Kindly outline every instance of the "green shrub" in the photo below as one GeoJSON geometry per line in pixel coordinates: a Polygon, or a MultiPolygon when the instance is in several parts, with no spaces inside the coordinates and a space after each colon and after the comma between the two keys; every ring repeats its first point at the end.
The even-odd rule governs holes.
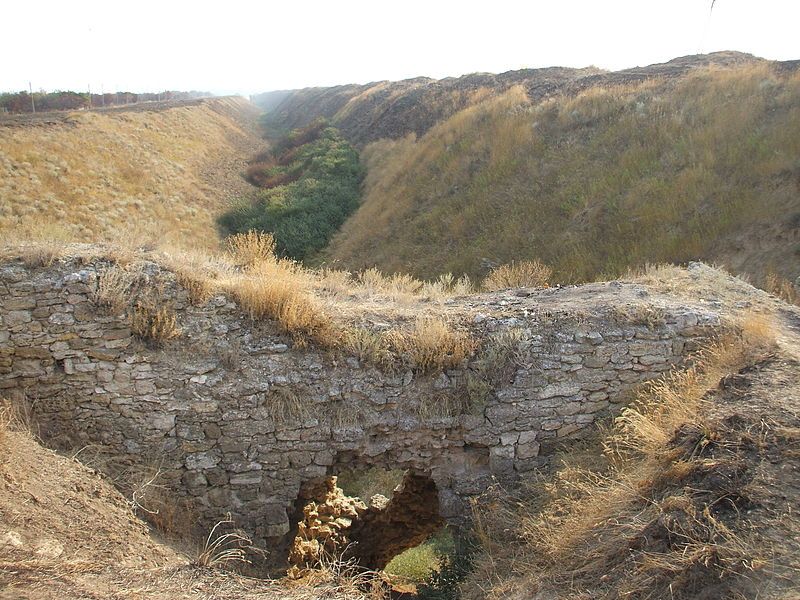
{"type": "Polygon", "coordinates": [[[219,224],[225,233],[232,234],[254,230],[273,233],[278,253],[299,260],[306,259],[326,246],[331,237],[360,203],[360,188],[363,172],[357,151],[342,138],[336,129],[315,124],[308,128],[293,133],[276,145],[271,162],[260,161],[264,171],[248,173],[250,180],[263,183],[264,187],[253,202],[240,202],[219,218],[219,224]]]}
{"type": "Polygon", "coordinates": [[[459,548],[453,548],[451,552],[442,557],[439,570],[433,570],[425,582],[417,586],[417,600],[458,600],[461,596],[459,586],[473,570],[476,547],[474,541],[463,540],[459,548]]]}
{"type": "Polygon", "coordinates": [[[450,563],[455,552],[455,541],[450,529],[444,527],[434,534],[427,540],[418,546],[409,549],[394,557],[384,569],[387,574],[403,577],[420,584],[429,583],[436,573],[440,571],[442,567],[450,563]]]}

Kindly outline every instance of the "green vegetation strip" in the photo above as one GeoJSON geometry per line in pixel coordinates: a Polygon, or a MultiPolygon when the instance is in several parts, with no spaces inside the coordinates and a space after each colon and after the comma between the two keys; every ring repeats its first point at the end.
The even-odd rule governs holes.
{"type": "Polygon", "coordinates": [[[258,158],[248,171],[248,179],[261,187],[255,200],[242,200],[219,218],[219,224],[225,233],[232,234],[253,230],[273,233],[278,254],[298,260],[307,259],[326,246],[332,236],[359,205],[363,172],[357,151],[342,138],[338,131],[324,122],[317,122],[302,130],[297,130],[276,144],[272,153],[258,158]]]}

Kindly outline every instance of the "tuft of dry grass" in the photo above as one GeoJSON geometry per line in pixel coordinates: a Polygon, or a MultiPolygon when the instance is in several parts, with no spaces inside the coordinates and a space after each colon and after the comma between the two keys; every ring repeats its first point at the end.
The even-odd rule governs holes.
{"type": "Polygon", "coordinates": [[[225,529],[230,529],[234,523],[229,513],[225,518],[217,522],[213,527],[206,538],[203,546],[194,562],[196,566],[211,568],[225,568],[235,564],[249,564],[248,553],[254,549],[252,540],[244,531],[235,529],[221,533],[225,529]]]}
{"type": "Polygon", "coordinates": [[[255,266],[242,275],[236,276],[227,282],[226,288],[252,319],[257,320],[267,318],[275,320],[283,330],[291,335],[297,344],[301,346],[313,341],[324,347],[334,346],[334,328],[331,320],[315,297],[305,289],[297,272],[292,265],[284,261],[275,261],[255,266]]]}
{"type": "Polygon", "coordinates": [[[615,305],[611,307],[608,312],[609,318],[623,325],[632,325],[645,326],[650,329],[654,329],[664,325],[666,316],[664,309],[660,307],[649,304],[642,303],[638,304],[615,305]]]}
{"type": "Polygon", "coordinates": [[[484,344],[479,353],[472,372],[468,374],[466,381],[466,394],[472,412],[483,407],[488,399],[493,389],[512,379],[517,368],[520,364],[525,352],[523,346],[524,332],[519,329],[507,329],[493,334],[484,344]]]}
{"type": "Polygon", "coordinates": [[[310,291],[313,278],[302,266],[288,259],[274,256],[275,243],[271,234],[249,232],[232,236],[229,247],[232,257],[241,267],[240,271],[230,276],[221,284],[248,313],[255,320],[266,318],[274,319],[284,331],[292,336],[296,344],[301,346],[314,342],[325,348],[336,347],[339,337],[338,332],[320,303],[310,291]]]}
{"type": "Polygon", "coordinates": [[[394,351],[409,361],[412,367],[424,373],[440,371],[459,366],[474,353],[477,345],[468,333],[455,330],[448,325],[445,321],[437,317],[419,317],[411,328],[406,330],[394,330],[388,333],[389,342],[394,351]]]}
{"type": "Polygon", "coordinates": [[[138,337],[144,341],[155,346],[160,346],[180,335],[180,330],[177,324],[177,317],[175,311],[171,306],[165,305],[160,306],[151,298],[145,298],[137,301],[133,307],[130,320],[131,324],[131,331],[138,337]]]}
{"type": "Polygon", "coordinates": [[[303,398],[296,390],[286,387],[276,387],[271,390],[265,406],[268,410],[270,418],[278,428],[287,424],[296,424],[301,423],[312,415],[306,402],[303,398]]]}
{"type": "Polygon", "coordinates": [[[509,264],[502,265],[492,270],[484,280],[482,286],[487,291],[496,291],[513,288],[534,287],[547,287],[552,273],[551,269],[537,260],[522,260],[520,261],[513,261],[509,264]]]}
{"type": "Polygon", "coordinates": [[[124,268],[116,264],[103,271],[98,277],[97,287],[94,296],[95,303],[99,306],[106,308],[112,314],[120,314],[128,308],[134,296],[134,292],[141,279],[141,273],[134,269],[124,268]]]}
{"type": "Polygon", "coordinates": [[[228,251],[234,262],[236,264],[244,268],[252,268],[264,263],[270,262],[274,260],[276,243],[272,234],[252,230],[245,233],[237,234],[230,236],[227,240],[228,251]]]}
{"type": "Polygon", "coordinates": [[[12,416],[10,403],[4,399],[0,399],[0,445],[4,442],[6,433],[12,421],[12,416]]]}
{"type": "Polygon", "coordinates": [[[345,350],[360,360],[389,371],[396,365],[397,361],[391,343],[391,339],[385,334],[357,327],[353,327],[346,330],[342,340],[342,345],[345,350]]]}
{"type": "Polygon", "coordinates": [[[187,292],[190,303],[195,306],[203,306],[213,295],[215,291],[214,283],[204,276],[198,276],[193,273],[184,271],[176,271],[175,274],[178,282],[187,292]]]}
{"type": "Polygon", "coordinates": [[[4,441],[5,434],[9,431],[20,431],[34,436],[36,428],[34,423],[30,405],[24,400],[17,400],[16,402],[0,397],[0,444],[4,441]]]}
{"type": "Polygon", "coordinates": [[[769,293],[788,303],[800,306],[800,291],[797,286],[787,279],[775,273],[768,273],[765,278],[765,290],[769,293]]]}

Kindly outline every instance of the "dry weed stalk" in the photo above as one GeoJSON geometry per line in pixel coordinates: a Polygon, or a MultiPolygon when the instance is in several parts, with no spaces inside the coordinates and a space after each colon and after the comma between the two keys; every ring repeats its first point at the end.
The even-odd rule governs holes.
{"type": "Polygon", "coordinates": [[[275,241],[273,235],[252,230],[245,233],[233,235],[228,238],[228,247],[229,253],[235,264],[245,268],[249,268],[260,264],[274,260],[275,254],[275,241]]]}
{"type": "Polygon", "coordinates": [[[38,434],[37,427],[34,422],[31,406],[27,400],[23,398],[13,402],[10,400],[0,397],[0,441],[2,441],[4,434],[8,431],[14,431],[23,432],[36,437],[38,434]]]}
{"type": "MultiPolygon", "coordinates": [[[[319,561],[315,568],[304,570],[299,581],[304,589],[309,590],[309,600],[320,597],[320,592],[324,592],[326,596],[351,598],[355,600],[387,600],[390,596],[388,586],[383,585],[380,572],[365,569],[359,565],[355,559],[346,560],[337,555],[322,553],[319,561]]],[[[347,549],[343,549],[342,555],[346,553],[347,549]]]]}
{"type": "Polygon", "coordinates": [[[151,494],[157,481],[163,472],[160,466],[145,476],[139,484],[133,490],[128,503],[134,513],[142,511],[152,516],[159,514],[159,508],[148,508],[145,503],[148,502],[148,498],[151,494]]]}
{"type": "Polygon", "coordinates": [[[139,284],[142,274],[132,269],[126,269],[115,264],[111,266],[99,275],[94,298],[96,304],[105,308],[112,314],[119,314],[125,311],[131,302],[135,287],[139,284]]]}
{"type": "Polygon", "coordinates": [[[229,527],[233,525],[233,521],[229,513],[225,518],[216,523],[205,540],[203,547],[194,562],[196,566],[212,568],[223,568],[235,563],[250,564],[247,554],[248,550],[255,550],[250,537],[242,531],[237,530],[218,535],[218,528],[223,527],[229,527]]]}

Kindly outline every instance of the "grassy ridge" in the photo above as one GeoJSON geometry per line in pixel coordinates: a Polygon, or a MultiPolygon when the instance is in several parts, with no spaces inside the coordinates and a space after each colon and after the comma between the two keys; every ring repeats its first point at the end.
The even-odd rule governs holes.
{"type": "Polygon", "coordinates": [[[793,278],[797,275],[797,247],[781,238],[800,217],[797,183],[800,172],[800,75],[776,75],[768,65],[752,65],[731,70],[698,70],[670,84],[648,82],[612,88],[594,88],[576,97],[558,97],[532,105],[521,86],[453,115],[419,139],[384,140],[368,145],[362,154],[368,169],[363,205],[331,244],[327,255],[353,269],[374,266],[386,271],[410,271],[420,278],[443,272],[464,273],[474,277],[484,274],[487,264],[537,258],[552,266],[556,280],[571,281],[618,275],[632,266],[649,262],[677,262],[700,258],[722,261],[731,267],[758,273],[771,269],[793,278]],[[753,240],[769,229],[769,240],[753,240]]]}
{"type": "Polygon", "coordinates": [[[227,234],[243,233],[252,230],[273,233],[278,253],[301,261],[323,248],[349,215],[358,207],[363,170],[356,150],[339,135],[338,131],[322,122],[318,122],[305,129],[295,131],[275,145],[271,155],[261,156],[247,173],[250,181],[262,188],[254,201],[245,199],[219,218],[219,224],[227,234]]]}

